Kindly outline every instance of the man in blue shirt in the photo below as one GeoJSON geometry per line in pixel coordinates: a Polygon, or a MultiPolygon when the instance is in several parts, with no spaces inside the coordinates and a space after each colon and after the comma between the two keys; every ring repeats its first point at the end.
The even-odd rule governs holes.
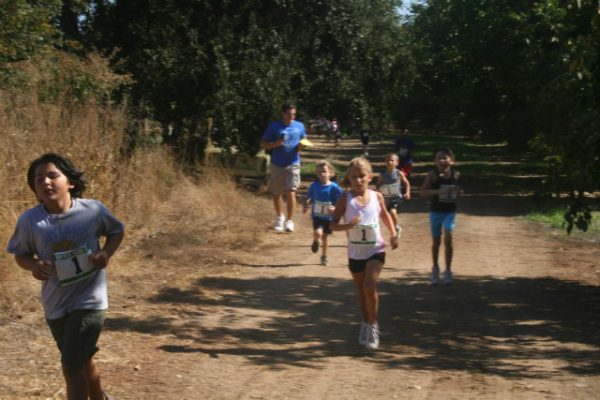
{"type": "Polygon", "coordinates": [[[281,108],[281,119],[270,124],[263,134],[260,143],[262,149],[271,151],[270,177],[269,188],[274,196],[274,206],[277,217],[274,228],[277,232],[293,232],[294,228],[293,217],[296,206],[296,192],[301,183],[300,170],[300,152],[305,147],[299,142],[307,136],[304,125],[296,120],[296,106],[292,104],[284,104],[281,108]],[[283,212],[283,194],[286,194],[287,210],[287,218],[283,212]]]}

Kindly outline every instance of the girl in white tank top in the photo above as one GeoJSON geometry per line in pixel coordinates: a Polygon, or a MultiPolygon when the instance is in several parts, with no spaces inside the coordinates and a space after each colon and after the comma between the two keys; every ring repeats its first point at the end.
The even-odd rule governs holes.
{"type": "Polygon", "coordinates": [[[368,189],[373,175],[370,162],[366,158],[358,157],[350,162],[346,176],[351,188],[337,202],[330,226],[332,230],[346,231],[348,236],[348,246],[349,266],[357,291],[362,319],[360,327],[359,343],[369,349],[377,349],[379,345],[379,326],[377,322],[377,315],[379,300],[376,284],[385,262],[385,246],[380,227],[380,218],[391,235],[391,246],[394,250],[398,245],[398,240],[392,219],[385,207],[383,196],[378,192],[368,189]]]}
{"type": "Polygon", "coordinates": [[[381,234],[379,223],[381,208],[378,199],[377,192],[367,188],[369,200],[366,205],[360,204],[350,191],[346,193],[346,209],[343,217],[345,222],[349,222],[358,217],[358,224],[348,230],[348,257],[351,259],[363,260],[368,259],[373,255],[385,250],[385,243],[381,234]]]}

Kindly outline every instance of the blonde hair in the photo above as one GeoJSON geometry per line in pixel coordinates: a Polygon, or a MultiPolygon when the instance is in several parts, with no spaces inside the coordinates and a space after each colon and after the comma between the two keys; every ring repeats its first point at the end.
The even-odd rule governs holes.
{"type": "Polygon", "coordinates": [[[319,167],[327,167],[330,172],[331,176],[334,176],[336,172],[335,169],[330,162],[324,159],[323,160],[319,160],[316,164],[315,172],[319,167]]]}
{"type": "Polygon", "coordinates": [[[399,160],[401,158],[395,153],[391,152],[387,154],[386,153],[384,160],[386,162],[392,157],[397,157],[395,158],[399,160]]]}
{"type": "Polygon", "coordinates": [[[369,160],[364,157],[360,156],[352,159],[348,165],[344,179],[343,183],[345,187],[350,187],[350,182],[348,177],[349,173],[352,168],[356,168],[365,169],[369,175],[373,175],[372,166],[369,160]]]}

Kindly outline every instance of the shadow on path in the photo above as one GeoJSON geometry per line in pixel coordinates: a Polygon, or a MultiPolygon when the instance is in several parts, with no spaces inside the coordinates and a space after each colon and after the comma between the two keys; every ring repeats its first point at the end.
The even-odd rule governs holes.
{"type": "Polygon", "coordinates": [[[319,360],[331,357],[368,355],[367,360],[387,368],[463,371],[511,377],[550,377],[566,371],[576,374],[600,375],[600,287],[548,278],[529,278],[461,277],[450,287],[430,287],[423,275],[381,281],[380,286],[381,300],[380,321],[384,334],[380,351],[367,353],[357,344],[358,318],[353,285],[349,280],[306,277],[278,277],[247,280],[230,278],[202,278],[185,290],[175,287],[166,288],[148,300],[164,308],[162,315],[178,317],[109,317],[106,325],[109,330],[174,335],[182,344],[157,345],[159,351],[175,353],[201,352],[215,358],[222,354],[243,356],[257,364],[279,369],[289,365],[319,367],[319,360]],[[561,370],[544,369],[544,360],[560,360],[561,370]],[[213,317],[217,307],[221,311],[219,323],[203,324],[203,318],[213,317]]]}

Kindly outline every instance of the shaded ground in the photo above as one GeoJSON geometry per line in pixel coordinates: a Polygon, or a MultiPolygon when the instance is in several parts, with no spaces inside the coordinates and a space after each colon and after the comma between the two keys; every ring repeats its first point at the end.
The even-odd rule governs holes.
{"type": "MultiPolygon", "coordinates": [[[[297,214],[297,231],[292,234],[271,234],[268,223],[261,220],[270,244],[253,256],[240,259],[235,253],[224,259],[200,259],[198,266],[156,253],[150,260],[136,247],[125,248],[117,258],[122,267],[111,273],[111,307],[98,358],[107,388],[120,399],[482,399],[596,399],[600,390],[600,249],[596,239],[569,239],[540,225],[516,218],[524,208],[523,197],[508,194],[496,195],[467,188],[467,196],[461,204],[455,240],[455,283],[449,287],[429,286],[430,242],[425,203],[417,199],[403,204],[401,249],[389,253],[380,284],[381,299],[380,322],[384,335],[378,352],[366,352],[357,343],[359,317],[346,261],[345,236],[333,235],[328,267],[318,266],[319,257],[310,253],[311,228],[308,216],[297,214]]],[[[0,332],[0,399],[65,398],[56,353],[34,298],[31,308],[18,311],[21,318],[3,317],[0,332]]],[[[358,141],[347,139],[338,150],[316,138],[318,148],[305,154],[308,161],[327,155],[343,163],[359,153],[358,141]]],[[[375,161],[391,147],[387,143],[375,144],[371,152],[375,161]]],[[[418,187],[426,166],[418,165],[412,184],[418,187]]]]}

